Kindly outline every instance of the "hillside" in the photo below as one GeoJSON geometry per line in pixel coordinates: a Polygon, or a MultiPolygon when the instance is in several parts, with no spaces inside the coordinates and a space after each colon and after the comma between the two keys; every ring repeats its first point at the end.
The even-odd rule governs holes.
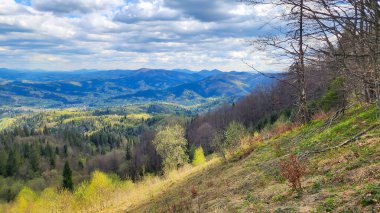
{"type": "Polygon", "coordinates": [[[149,212],[379,212],[380,208],[380,132],[377,107],[369,106],[357,106],[335,119],[331,119],[333,115],[317,114],[309,125],[298,126],[279,120],[256,135],[243,140],[237,152],[233,154],[228,163],[219,157],[210,156],[207,163],[196,167],[186,166],[177,172],[173,172],[165,178],[148,177],[142,182],[133,184],[129,182],[121,183],[112,181],[98,174],[93,177],[88,188],[77,189],[72,197],[67,194],[58,195],[47,189],[38,197],[30,192],[24,191],[11,206],[5,207],[6,212],[10,207],[14,210],[27,208],[37,212],[41,206],[45,210],[52,208],[59,212],[69,210],[74,211],[105,212],[149,212]],[[288,158],[289,154],[297,154],[306,170],[306,175],[301,179],[303,188],[302,193],[293,192],[285,179],[280,176],[279,164],[288,158]],[[91,186],[96,182],[101,180],[100,185],[92,189],[92,196],[97,199],[83,200],[79,193],[90,193],[91,186]],[[58,199],[60,205],[54,202],[58,199]]]}
{"type": "MultiPolygon", "coordinates": [[[[308,152],[315,151],[334,146],[353,137],[358,133],[374,125],[380,124],[377,118],[377,110],[373,108],[355,108],[329,127],[329,120],[315,120],[309,125],[297,128],[261,142],[254,141],[254,151],[247,157],[227,164],[221,163],[211,166],[206,170],[200,172],[164,191],[157,196],[130,209],[123,209],[133,212],[147,212],[153,210],[157,212],[167,212],[175,208],[181,212],[191,207],[195,212],[199,205],[202,212],[266,212],[324,212],[328,211],[339,212],[378,212],[380,208],[379,198],[380,194],[380,131],[378,127],[362,136],[359,140],[339,148],[317,154],[310,154],[301,159],[307,167],[307,174],[302,182],[304,192],[300,195],[291,191],[288,185],[279,175],[278,164],[290,153],[301,155],[308,152]],[[196,199],[191,198],[192,186],[196,189],[198,195],[196,199]]],[[[279,125],[276,129],[282,129],[279,125]]]]}
{"type": "MultiPolygon", "coordinates": [[[[131,212],[188,212],[189,208],[196,212],[228,212],[342,212],[380,212],[380,131],[379,126],[363,135],[360,139],[341,147],[325,152],[306,155],[302,159],[307,169],[306,177],[302,180],[303,194],[292,192],[286,181],[279,174],[278,164],[290,153],[301,155],[331,147],[352,138],[357,134],[375,125],[379,125],[377,110],[371,107],[355,108],[329,126],[329,119],[316,119],[309,125],[298,127],[263,141],[253,141],[253,151],[247,156],[226,164],[221,162],[211,165],[206,169],[174,183],[170,188],[164,189],[159,193],[139,204],[131,204],[123,208],[107,209],[107,211],[121,210],[131,212]],[[193,187],[197,193],[197,197],[192,200],[192,191],[193,187]]],[[[281,124],[276,124],[264,134],[273,134],[277,131],[284,131],[285,127],[281,124]]]]}
{"type": "Polygon", "coordinates": [[[260,87],[266,87],[272,84],[273,80],[259,74],[253,76],[251,73],[235,72],[212,74],[198,81],[183,84],[171,87],[161,90],[146,90],[128,95],[115,97],[115,99],[127,99],[132,100],[140,98],[154,100],[195,100],[201,98],[207,98],[228,97],[233,98],[242,97],[250,93],[254,89],[260,87]]]}

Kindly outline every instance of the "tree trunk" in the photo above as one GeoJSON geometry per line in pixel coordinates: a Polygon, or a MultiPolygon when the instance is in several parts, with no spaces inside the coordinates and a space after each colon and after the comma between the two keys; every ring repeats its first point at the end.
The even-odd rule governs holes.
{"type": "Polygon", "coordinates": [[[374,41],[374,52],[373,57],[374,81],[375,85],[374,86],[376,98],[376,102],[379,109],[380,107],[380,95],[379,86],[380,77],[378,61],[379,50],[380,28],[380,8],[379,4],[376,0],[372,0],[372,7],[374,11],[374,31],[375,36],[374,41]]]}
{"type": "Polygon", "coordinates": [[[307,95],[306,91],[305,72],[305,62],[304,41],[304,0],[300,0],[300,4],[299,25],[299,64],[296,69],[297,69],[297,76],[299,95],[299,117],[301,122],[306,123],[309,121],[309,115],[307,105],[307,95]]]}

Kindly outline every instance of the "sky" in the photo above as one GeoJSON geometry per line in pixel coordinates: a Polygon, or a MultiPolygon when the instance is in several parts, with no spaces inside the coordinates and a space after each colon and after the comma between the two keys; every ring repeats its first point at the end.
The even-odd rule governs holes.
{"type": "Polygon", "coordinates": [[[269,5],[256,7],[240,3],[236,0],[15,0],[0,0],[0,67],[20,69],[68,70],[89,69],[127,69],[152,68],[173,69],[177,68],[194,70],[211,69],[247,71],[251,69],[244,63],[248,63],[261,71],[280,71],[286,66],[269,53],[255,50],[246,41],[271,33],[276,23],[273,19],[273,14],[277,11],[269,5]]]}

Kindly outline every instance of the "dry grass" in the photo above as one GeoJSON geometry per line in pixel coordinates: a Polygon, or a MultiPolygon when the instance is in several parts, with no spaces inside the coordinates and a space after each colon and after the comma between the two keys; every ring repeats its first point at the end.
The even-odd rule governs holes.
{"type": "Polygon", "coordinates": [[[113,194],[111,199],[107,202],[107,208],[102,209],[100,212],[124,212],[124,211],[136,208],[136,207],[145,205],[149,203],[153,200],[164,196],[168,189],[187,181],[190,178],[217,165],[221,163],[221,159],[217,157],[212,157],[206,163],[196,167],[189,165],[183,167],[176,171],[172,171],[168,176],[164,177],[146,177],[143,181],[136,184],[126,191],[120,191],[115,194],[113,194]]]}

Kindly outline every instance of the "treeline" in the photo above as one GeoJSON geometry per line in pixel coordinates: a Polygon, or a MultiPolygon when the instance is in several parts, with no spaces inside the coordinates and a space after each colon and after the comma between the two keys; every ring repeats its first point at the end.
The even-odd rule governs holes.
{"type": "Polygon", "coordinates": [[[90,178],[91,173],[96,170],[113,173],[124,179],[138,180],[147,173],[152,173],[156,174],[161,171],[161,160],[152,144],[153,139],[155,135],[154,130],[165,117],[160,115],[146,119],[129,119],[125,116],[97,117],[85,117],[75,120],[69,120],[83,114],[62,113],[58,111],[52,113],[48,112],[19,118],[17,124],[5,130],[0,133],[0,200],[11,201],[25,184],[37,192],[45,188],[54,185],[60,188],[64,163],[67,161],[73,173],[73,179],[76,184],[90,178]]]}

